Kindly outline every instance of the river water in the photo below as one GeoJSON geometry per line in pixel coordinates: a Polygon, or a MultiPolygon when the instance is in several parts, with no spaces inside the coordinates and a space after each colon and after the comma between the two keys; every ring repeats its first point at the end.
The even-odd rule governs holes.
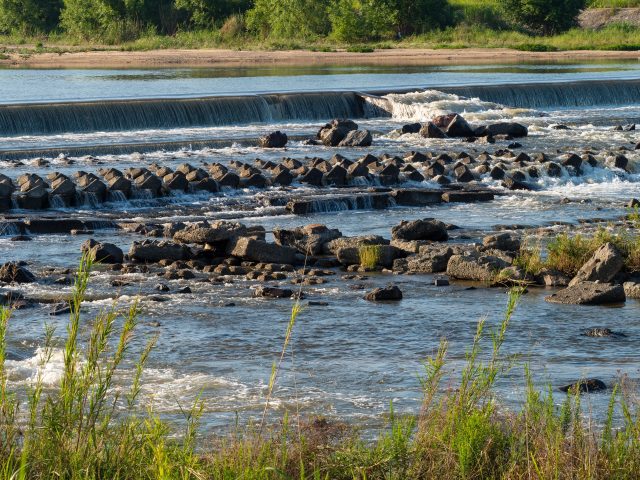
{"type": "MultiPolygon", "coordinates": [[[[505,193],[489,203],[390,208],[385,210],[346,210],[326,202],[315,214],[292,216],[271,199],[291,192],[243,190],[218,194],[192,194],[47,210],[46,215],[161,222],[231,218],[270,229],[322,223],[347,235],[378,234],[389,238],[391,227],[402,220],[433,217],[460,227],[455,234],[459,241],[477,240],[500,224],[550,228],[556,223],[577,225],[586,218],[615,219],[624,214],[627,199],[640,196],[636,131],[615,131],[613,126],[640,123],[640,63],[621,63],[431,67],[348,67],[193,70],[0,70],[0,168],[13,179],[23,173],[95,171],[98,166],[124,168],[155,163],[174,167],[182,163],[247,161],[313,157],[330,158],[335,152],[355,160],[366,153],[400,155],[410,151],[491,153],[507,144],[484,145],[398,134],[397,127],[448,112],[462,113],[472,124],[506,120],[529,126],[529,136],[521,140],[522,151],[555,154],[593,150],[599,160],[625,146],[631,172],[587,166],[580,177],[566,171],[559,177],[528,178],[536,192],[504,192],[499,182],[483,177],[482,182],[505,193]],[[321,124],[337,116],[349,116],[375,133],[373,147],[358,150],[307,145],[302,139],[313,136],[321,124]],[[293,137],[286,150],[267,151],[254,147],[256,136],[279,128],[293,137]],[[390,107],[386,117],[354,100],[353,92],[372,92],[390,107]],[[72,155],[73,165],[57,154],[66,152],[72,155]],[[174,102],[199,97],[197,104],[174,102]],[[36,156],[51,162],[46,167],[36,156]],[[552,128],[563,123],[568,130],[552,128]],[[304,92],[324,92],[318,97],[304,92]]],[[[421,363],[436,350],[441,338],[449,339],[451,366],[460,367],[481,317],[494,327],[500,320],[508,298],[505,289],[470,288],[467,283],[435,288],[432,276],[392,276],[375,273],[362,280],[341,281],[339,271],[326,284],[304,288],[308,300],[327,304],[304,308],[294,329],[292,355],[286,358],[273,401],[276,414],[299,407],[305,414],[333,415],[377,425],[392,402],[396,412],[416,412],[419,407],[421,363]],[[405,292],[400,304],[372,304],[361,299],[365,290],[394,281],[405,292]]],[[[158,412],[179,421],[180,411],[200,394],[205,401],[204,423],[208,429],[225,428],[238,418],[245,423],[260,414],[272,365],[281,350],[292,301],[252,299],[253,282],[240,279],[223,284],[177,280],[168,281],[172,289],[189,284],[193,294],[166,294],[166,302],[153,301],[156,278],[143,274],[124,275],[130,285],[117,289],[108,286],[114,275],[98,269],[92,280],[86,318],[117,301],[123,308],[140,294],[143,313],[135,345],[138,350],[149,336],[160,335],[144,378],[144,394],[158,412]]],[[[522,299],[506,338],[505,351],[532,365],[537,385],[556,387],[589,375],[611,384],[622,375],[638,380],[639,304],[634,299],[617,308],[550,305],[543,300],[551,290],[531,289],[522,299]],[[626,333],[625,339],[589,339],[580,332],[595,325],[626,333]]],[[[55,325],[63,337],[66,317],[50,317],[48,305],[16,311],[10,325],[11,381],[25,386],[34,378],[45,322],[55,325]]],[[[14,243],[9,229],[0,239],[1,259],[27,261],[32,272],[75,265],[84,238],[67,235],[34,235],[30,243],[14,243]]],[[[516,408],[524,384],[522,367],[513,368],[498,384],[499,401],[516,408]]],[[[126,250],[139,235],[106,229],[95,231],[95,239],[112,242],[126,250]]],[[[57,297],[71,288],[44,281],[22,288],[26,294],[57,297]]],[[[56,350],[44,379],[55,386],[62,371],[62,350],[56,350]]],[[[294,194],[332,196],[345,191],[298,188],[294,194]]],[[[607,393],[589,396],[593,409],[605,412],[607,393]]],[[[11,211],[9,217],[37,217],[43,212],[11,211]]],[[[435,187],[429,181],[411,187],[435,187]]]]}

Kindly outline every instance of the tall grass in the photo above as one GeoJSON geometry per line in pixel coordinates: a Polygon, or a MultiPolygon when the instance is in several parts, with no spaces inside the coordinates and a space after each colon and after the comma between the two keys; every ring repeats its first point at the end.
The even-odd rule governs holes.
{"type": "MultiPolygon", "coordinates": [[[[85,323],[82,308],[92,264],[84,257],[79,267],[64,346],[62,380],[56,388],[43,385],[42,368],[28,390],[24,413],[18,399],[21,393],[12,389],[5,363],[7,335],[12,310],[0,308],[0,478],[7,479],[248,479],[409,479],[636,478],[640,463],[640,418],[626,383],[613,388],[602,428],[596,430],[586,420],[577,391],[557,400],[551,390],[539,392],[525,366],[523,377],[526,392],[519,413],[506,410],[493,390],[497,380],[520,366],[502,351],[522,290],[512,289],[503,316],[493,330],[485,319],[479,322],[462,369],[449,366],[447,341],[443,339],[434,355],[425,361],[421,384],[423,399],[418,415],[397,415],[391,404],[387,424],[374,441],[361,438],[356,426],[318,417],[291,423],[286,413],[281,423],[230,428],[231,434],[204,440],[198,430],[204,402],[198,400],[186,414],[182,433],[161,420],[148,405],[140,405],[139,395],[143,369],[156,341],[152,337],[133,362],[130,358],[139,312],[137,303],[122,313],[114,306],[85,323]],[[128,384],[114,386],[115,373],[127,369],[128,384]],[[614,412],[621,412],[621,421],[614,420],[614,412]]],[[[292,336],[300,308],[295,303],[278,361],[271,372],[265,411],[276,384],[279,367],[292,347],[292,336]]],[[[47,364],[57,343],[53,329],[47,327],[39,367],[47,364]]]]}

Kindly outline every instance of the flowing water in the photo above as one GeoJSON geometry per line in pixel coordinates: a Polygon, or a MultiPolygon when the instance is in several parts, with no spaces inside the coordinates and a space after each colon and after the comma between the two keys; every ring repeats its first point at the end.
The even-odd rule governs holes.
{"type": "MultiPolygon", "coordinates": [[[[154,163],[174,167],[182,163],[247,161],[343,155],[354,160],[367,153],[402,155],[409,151],[491,153],[507,144],[482,145],[453,140],[435,140],[396,131],[406,123],[426,121],[441,113],[458,112],[473,124],[511,120],[529,126],[529,136],[520,141],[524,152],[544,152],[553,157],[568,152],[598,151],[598,160],[624,146],[631,171],[585,167],[581,177],[564,170],[560,177],[527,178],[536,192],[507,192],[488,203],[370,209],[365,200],[353,200],[348,189],[307,188],[227,191],[221,194],[187,193],[160,198],[111,196],[104,205],[87,198],[76,208],[57,204],[45,212],[11,210],[6,219],[59,215],[102,221],[136,220],[157,223],[227,218],[271,228],[323,223],[348,235],[378,234],[389,238],[391,227],[403,220],[433,217],[460,227],[455,234],[459,241],[477,240],[500,225],[552,226],[556,224],[578,225],[586,219],[615,219],[625,214],[625,201],[640,194],[640,174],[637,131],[613,130],[613,126],[640,123],[640,63],[430,67],[106,71],[102,70],[0,70],[0,169],[13,179],[24,173],[74,172],[112,166],[121,169],[154,163]],[[321,124],[335,117],[348,117],[374,132],[374,146],[357,150],[309,145],[303,140],[314,135],[321,124]],[[267,151],[254,146],[257,136],[278,129],[292,138],[286,150],[267,151]],[[315,214],[292,216],[282,207],[292,195],[317,198],[315,214]]],[[[449,338],[452,364],[460,365],[474,335],[477,321],[485,316],[493,326],[499,322],[507,300],[505,289],[469,288],[467,283],[435,288],[429,275],[392,277],[375,273],[363,280],[341,281],[340,272],[323,285],[305,288],[307,300],[317,302],[304,309],[295,328],[291,357],[286,360],[273,403],[277,411],[300,407],[304,413],[328,414],[378,424],[392,401],[396,411],[415,412],[419,406],[421,362],[436,350],[441,337],[449,338]],[[400,304],[373,304],[362,300],[363,291],[394,281],[406,296],[400,304]]],[[[158,411],[174,419],[201,392],[206,402],[204,421],[208,428],[220,428],[256,417],[261,410],[273,360],[279,355],[292,301],[253,299],[255,283],[239,278],[224,284],[178,280],[167,281],[172,291],[189,284],[192,294],[165,294],[161,303],[153,295],[159,279],[145,274],[122,275],[130,285],[115,289],[109,285],[114,274],[98,269],[92,281],[87,316],[112,305],[116,297],[123,308],[140,293],[143,310],[138,349],[148,336],[159,334],[159,341],[144,377],[144,393],[158,411]]],[[[507,337],[506,351],[531,363],[538,384],[558,386],[589,375],[611,383],[622,374],[638,380],[639,303],[632,299],[619,308],[551,305],[543,301],[549,290],[532,289],[522,299],[507,337]],[[583,329],[601,325],[627,334],[625,338],[597,339],[580,336],[583,329]]],[[[11,380],[25,385],[35,376],[45,321],[54,324],[63,336],[66,317],[49,317],[49,305],[16,311],[10,328],[11,380]]],[[[9,239],[18,233],[8,222],[0,239],[1,259],[27,261],[34,272],[48,267],[67,268],[77,263],[83,236],[32,234],[32,242],[16,243],[9,239]]],[[[523,383],[522,369],[515,368],[498,384],[501,401],[516,407],[523,383]]],[[[126,251],[139,235],[105,228],[95,230],[94,239],[115,243],[126,251]]],[[[55,299],[72,288],[49,281],[24,287],[24,293],[55,299]]],[[[46,368],[45,381],[54,386],[61,373],[61,350],[46,368]]],[[[594,410],[606,406],[607,394],[590,395],[594,410]]],[[[486,177],[481,182],[502,191],[501,184],[486,177]]],[[[428,181],[411,187],[436,187],[428,181]]]]}

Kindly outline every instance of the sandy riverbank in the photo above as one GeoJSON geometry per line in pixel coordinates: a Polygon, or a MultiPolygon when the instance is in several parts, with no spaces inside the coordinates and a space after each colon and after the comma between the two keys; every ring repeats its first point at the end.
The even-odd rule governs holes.
{"type": "Polygon", "coordinates": [[[329,65],[423,65],[497,63],[515,63],[535,61],[556,62],[606,60],[627,60],[640,59],[640,52],[632,51],[573,51],[551,52],[525,52],[508,49],[475,49],[393,49],[377,50],[372,53],[293,51],[245,51],[218,49],[186,50],[175,49],[127,52],[121,51],[93,51],[66,53],[38,53],[27,56],[12,53],[0,61],[0,66],[9,67],[52,68],[159,68],[182,67],[229,67],[281,65],[286,66],[329,65]]]}

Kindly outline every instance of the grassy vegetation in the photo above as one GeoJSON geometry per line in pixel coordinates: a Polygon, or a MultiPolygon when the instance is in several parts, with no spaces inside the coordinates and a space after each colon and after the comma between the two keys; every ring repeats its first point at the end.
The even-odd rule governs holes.
{"type": "MultiPolygon", "coordinates": [[[[625,267],[628,272],[633,273],[640,272],[640,236],[630,231],[621,229],[615,230],[601,228],[596,231],[595,235],[588,237],[580,234],[572,236],[564,233],[553,238],[547,245],[545,256],[540,245],[524,245],[514,263],[528,273],[536,276],[545,268],[559,271],[570,276],[574,276],[582,266],[586,263],[596,250],[606,243],[611,243],[622,253],[625,259],[625,267]]],[[[631,213],[629,217],[635,223],[634,217],[639,214],[631,213]]]]}
{"type": "Polygon", "coordinates": [[[380,245],[367,245],[359,247],[359,254],[360,264],[364,269],[372,271],[378,268],[381,256],[381,249],[380,245]]]}
{"type": "Polygon", "coordinates": [[[0,36],[0,54],[6,57],[9,52],[27,55],[45,52],[56,53],[97,50],[145,51],[159,49],[181,49],[226,48],[238,50],[308,50],[326,52],[341,50],[364,53],[372,52],[376,49],[399,48],[426,48],[441,49],[464,48],[509,48],[525,51],[541,52],[571,50],[640,50],[640,28],[624,24],[614,24],[595,31],[575,28],[561,34],[546,36],[537,36],[506,28],[496,26],[500,21],[491,10],[492,6],[488,4],[477,8],[467,7],[463,16],[471,19],[478,18],[443,30],[434,30],[426,34],[410,36],[400,40],[386,40],[364,43],[351,44],[323,37],[310,39],[260,38],[234,30],[230,33],[223,29],[180,31],[171,36],[149,32],[132,41],[112,44],[86,41],[60,34],[30,37],[16,34],[7,36],[0,36]],[[486,22],[478,17],[487,17],[486,22]]]}
{"type": "MultiPolygon", "coordinates": [[[[140,311],[135,303],[124,313],[113,307],[86,325],[80,311],[92,265],[84,258],[79,268],[64,348],[64,372],[59,386],[45,390],[40,373],[27,392],[26,405],[18,404],[24,393],[10,389],[5,361],[11,310],[0,308],[0,478],[7,479],[234,479],[411,479],[636,478],[640,463],[640,417],[628,386],[623,382],[611,389],[608,411],[597,413],[605,420],[601,428],[593,428],[583,411],[577,391],[556,399],[551,389],[543,393],[536,389],[526,366],[523,371],[525,394],[520,412],[505,411],[492,390],[497,380],[507,372],[520,367],[513,358],[505,357],[501,351],[522,290],[511,290],[504,316],[493,331],[484,320],[478,323],[475,337],[462,369],[450,369],[447,362],[447,343],[444,339],[436,353],[425,361],[421,382],[423,399],[418,415],[398,417],[390,406],[387,425],[374,442],[361,439],[356,427],[323,418],[301,419],[296,411],[277,425],[258,424],[232,430],[232,435],[205,439],[198,432],[203,403],[196,400],[179,432],[139,402],[142,372],[156,340],[151,338],[131,369],[129,384],[115,387],[114,379],[131,360],[131,345],[140,311]],[[123,317],[118,332],[115,327],[117,317],[123,317]],[[615,411],[621,413],[620,421],[614,420],[615,411]]],[[[280,359],[273,366],[265,407],[266,412],[300,312],[297,303],[287,327],[280,359]]],[[[47,329],[40,364],[43,368],[50,359],[55,341],[53,329],[47,329]]]]}

